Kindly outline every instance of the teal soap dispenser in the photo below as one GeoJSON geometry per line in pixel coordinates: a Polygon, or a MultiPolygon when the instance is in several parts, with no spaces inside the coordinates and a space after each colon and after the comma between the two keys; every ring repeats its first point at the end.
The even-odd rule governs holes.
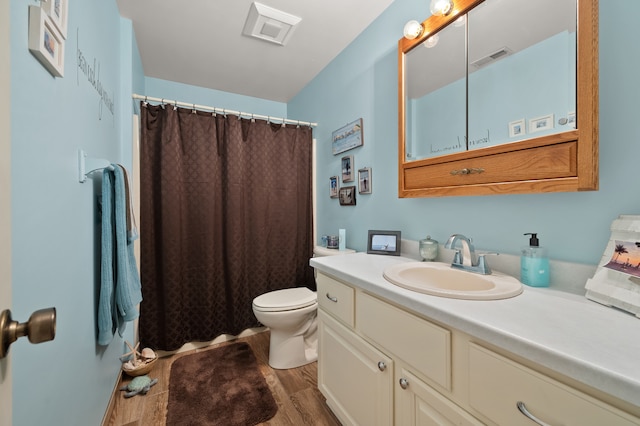
{"type": "Polygon", "coordinates": [[[522,249],[521,264],[521,282],[532,287],[548,287],[550,282],[549,277],[549,260],[545,249],[539,245],[539,240],[536,233],[527,233],[523,235],[530,235],[529,246],[522,249]]]}

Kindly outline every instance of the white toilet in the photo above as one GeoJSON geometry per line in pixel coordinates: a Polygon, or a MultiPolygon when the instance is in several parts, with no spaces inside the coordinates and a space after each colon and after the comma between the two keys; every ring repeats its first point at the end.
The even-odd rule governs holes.
{"type": "MultiPolygon", "coordinates": [[[[270,329],[269,365],[276,369],[287,369],[299,367],[317,360],[317,294],[306,287],[296,287],[269,292],[255,298],[252,305],[254,314],[259,322],[270,329]]],[[[313,252],[316,257],[351,253],[355,251],[349,249],[341,251],[320,247],[316,247],[313,252]]]]}

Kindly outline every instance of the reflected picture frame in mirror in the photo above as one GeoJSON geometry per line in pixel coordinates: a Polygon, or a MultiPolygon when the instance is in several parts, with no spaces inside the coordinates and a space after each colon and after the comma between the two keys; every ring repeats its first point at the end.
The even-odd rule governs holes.
{"type": "MultiPolygon", "coordinates": [[[[418,127],[416,118],[408,107],[408,92],[413,85],[405,74],[409,56],[413,50],[425,51],[424,42],[436,35],[446,35],[445,30],[468,23],[475,8],[477,16],[491,12],[492,0],[455,0],[453,12],[444,17],[432,16],[422,23],[422,33],[413,40],[403,38],[398,41],[398,67],[399,136],[398,147],[399,177],[399,197],[416,197],[551,192],[594,190],[598,189],[598,0],[574,0],[577,17],[575,40],[575,58],[563,59],[578,70],[574,79],[558,82],[560,87],[567,86],[568,95],[560,107],[543,106],[528,112],[516,111],[497,120],[500,126],[488,126],[487,122],[499,115],[490,104],[483,104],[486,98],[478,97],[485,85],[467,81],[463,84],[468,101],[470,92],[474,97],[471,102],[481,105],[487,112],[482,119],[468,118],[469,100],[464,106],[466,131],[461,135],[458,129],[445,145],[423,148],[432,156],[424,156],[417,147],[417,141],[409,139],[418,127]],[[538,132],[532,132],[519,124],[521,120],[535,125],[538,132]],[[477,173],[464,173],[465,170],[477,170],[477,173]],[[471,126],[473,134],[468,133],[471,126]]],[[[520,84],[507,91],[517,98],[518,94],[542,89],[524,87],[520,84]]],[[[467,68],[478,61],[480,53],[463,52],[467,68]]],[[[452,120],[440,119],[445,132],[452,120]]],[[[440,107],[451,115],[451,109],[441,102],[440,107]]],[[[555,71],[560,67],[553,64],[542,64],[555,71]]],[[[550,82],[543,89],[557,91],[550,82]]],[[[426,68],[421,74],[427,78],[432,75],[426,68]]],[[[525,71],[536,73],[535,63],[525,71]]],[[[475,33],[465,27],[468,38],[475,33]]],[[[439,37],[439,45],[446,37],[439,37]]],[[[500,3],[516,3],[515,0],[500,3]]]]}

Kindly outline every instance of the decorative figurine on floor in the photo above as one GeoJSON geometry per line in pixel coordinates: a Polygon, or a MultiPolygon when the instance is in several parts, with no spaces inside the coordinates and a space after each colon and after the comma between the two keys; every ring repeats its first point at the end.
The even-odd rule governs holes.
{"type": "Polygon", "coordinates": [[[152,379],[147,375],[146,375],[136,377],[129,383],[121,388],[119,389],[122,391],[126,390],[129,391],[124,394],[125,399],[136,395],[140,393],[144,395],[150,390],[150,388],[158,382],[158,379],[152,379]]]}

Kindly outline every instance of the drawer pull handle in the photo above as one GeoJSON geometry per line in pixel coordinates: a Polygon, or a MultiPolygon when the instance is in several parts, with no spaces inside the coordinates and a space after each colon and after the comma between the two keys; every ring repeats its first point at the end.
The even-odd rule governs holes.
{"type": "Polygon", "coordinates": [[[529,412],[524,403],[525,402],[518,401],[517,403],[517,407],[520,412],[528,418],[537,424],[541,426],[550,426],[549,424],[542,421],[529,412]]]}
{"type": "Polygon", "coordinates": [[[408,380],[404,378],[400,378],[399,381],[400,387],[403,389],[407,389],[409,385],[409,384],[408,380]]]}
{"type": "Polygon", "coordinates": [[[484,172],[485,170],[482,168],[464,168],[462,169],[457,170],[453,170],[449,173],[452,175],[468,175],[476,173],[479,174],[484,172]]]}
{"type": "Polygon", "coordinates": [[[379,370],[381,371],[385,371],[386,369],[386,363],[383,361],[379,361],[377,365],[379,370]]]}
{"type": "Polygon", "coordinates": [[[333,297],[328,293],[326,293],[326,298],[335,303],[339,302],[338,301],[337,297],[333,297]]]}

